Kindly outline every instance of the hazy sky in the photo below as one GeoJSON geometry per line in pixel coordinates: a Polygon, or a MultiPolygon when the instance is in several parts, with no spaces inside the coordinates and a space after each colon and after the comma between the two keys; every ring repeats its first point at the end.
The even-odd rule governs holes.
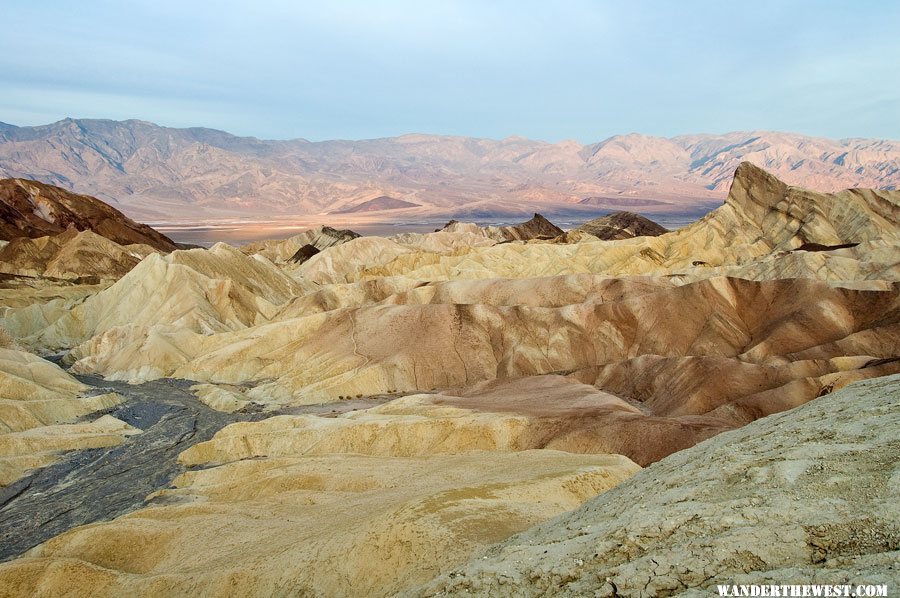
{"type": "Polygon", "coordinates": [[[206,126],[266,138],[366,138],[420,132],[501,138],[512,134],[554,141],[570,138],[586,142],[629,131],[668,136],[685,133],[761,129],[785,130],[832,137],[861,136],[900,139],[900,1],[879,1],[596,1],[346,2],[138,0],[118,1],[0,0],[4,24],[0,40],[0,121],[21,125],[50,123],[64,117],[137,118],[172,126],[206,126]]]}

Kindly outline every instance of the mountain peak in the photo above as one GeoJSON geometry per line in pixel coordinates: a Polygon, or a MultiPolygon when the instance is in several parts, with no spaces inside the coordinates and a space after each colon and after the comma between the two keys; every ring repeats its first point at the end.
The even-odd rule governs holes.
{"type": "Polygon", "coordinates": [[[603,240],[614,240],[632,238],[642,236],[658,236],[670,231],[655,222],[641,215],[625,211],[618,211],[605,216],[591,220],[579,226],[577,230],[585,232],[603,240]]]}
{"type": "Polygon", "coordinates": [[[743,204],[752,199],[756,203],[763,203],[768,207],[772,207],[782,199],[787,191],[788,185],[764,169],[748,161],[743,161],[736,169],[727,201],[743,204]]]}
{"type": "Polygon", "coordinates": [[[738,228],[756,232],[756,241],[764,241],[774,249],[795,249],[806,245],[832,247],[863,242],[896,231],[898,196],[897,192],[872,190],[846,190],[836,193],[822,193],[788,185],[766,170],[749,162],[742,162],[737,169],[725,205],[711,214],[712,219],[722,218],[719,223],[720,228],[733,236],[738,228]]]}

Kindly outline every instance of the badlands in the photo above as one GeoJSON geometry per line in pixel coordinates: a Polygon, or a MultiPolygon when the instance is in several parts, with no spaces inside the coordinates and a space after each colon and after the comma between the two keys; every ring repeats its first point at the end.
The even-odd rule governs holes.
{"type": "Polygon", "coordinates": [[[454,221],[434,233],[370,237],[323,226],[282,241],[178,250],[166,237],[116,237],[110,230],[139,230],[119,213],[106,227],[53,215],[64,191],[23,181],[8,183],[21,207],[0,248],[0,554],[0,596],[269,595],[709,595],[719,583],[898,583],[900,548],[900,192],[857,189],[828,194],[792,187],[746,161],[737,168],[726,202],[688,227],[670,232],[639,216],[618,213],[565,232],[539,215],[522,225],[490,228],[454,221]],[[33,215],[57,228],[37,230],[33,215]]]}

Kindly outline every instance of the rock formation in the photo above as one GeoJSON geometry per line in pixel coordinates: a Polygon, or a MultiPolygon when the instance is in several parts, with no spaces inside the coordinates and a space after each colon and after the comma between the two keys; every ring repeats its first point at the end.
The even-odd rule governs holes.
{"type": "Polygon", "coordinates": [[[658,236],[669,232],[668,230],[649,219],[634,213],[620,211],[586,222],[574,230],[587,233],[602,240],[615,240],[646,236],[658,236]]]}
{"type": "Polygon", "coordinates": [[[526,245],[502,244],[464,248],[451,252],[417,251],[382,243],[377,252],[354,252],[356,240],[343,248],[341,259],[322,271],[317,267],[324,255],[310,260],[297,272],[319,282],[346,282],[383,276],[405,276],[421,280],[472,278],[524,278],[585,272],[610,276],[675,274],[693,279],[724,275],[763,280],[796,276],[844,282],[872,279],[896,280],[900,192],[861,190],[848,190],[830,196],[789,186],[747,162],[737,170],[727,203],[692,225],[658,237],[627,239],[614,244],[582,243],[567,245],[530,244],[526,245]],[[810,243],[828,246],[857,243],[851,248],[822,252],[788,252],[810,243]]]}
{"type": "Polygon", "coordinates": [[[207,594],[234,593],[245,595],[309,594],[386,596],[423,582],[470,558],[476,551],[573,507],[631,476],[639,468],[622,456],[578,455],[548,450],[502,453],[428,454],[416,457],[357,455],[338,441],[330,443],[336,452],[311,456],[300,453],[254,460],[232,460],[228,464],[205,463],[204,469],[186,472],[175,480],[174,487],[158,493],[147,507],[107,523],[81,527],[44,543],[17,560],[0,566],[0,585],[14,594],[34,587],[48,593],[70,592],[100,596],[131,594],[207,594]]]}
{"type": "Polygon", "coordinates": [[[78,231],[71,226],[66,231],[54,236],[36,238],[20,237],[13,239],[0,250],[0,273],[22,276],[72,280],[96,279],[101,280],[118,280],[149,254],[157,252],[153,247],[138,244],[123,246],[90,231],[78,231]]]}
{"type": "MultiPolygon", "coordinates": [[[[396,239],[358,238],[332,246],[283,272],[261,256],[249,257],[225,246],[149,257],[124,278],[66,313],[41,312],[48,325],[22,335],[21,342],[39,351],[73,349],[67,358],[75,370],[135,381],[170,375],[210,383],[249,383],[248,398],[266,404],[311,403],[347,396],[460,387],[487,380],[585,370],[642,356],[722,358],[759,365],[814,358],[855,359],[892,359],[897,336],[897,193],[852,190],[831,196],[788,187],[761,170],[747,164],[738,170],[728,203],[693,226],[661,236],[568,245],[541,243],[499,243],[466,229],[396,239]],[[830,251],[789,251],[809,243],[835,245],[853,241],[858,246],[830,251]],[[658,275],[652,278],[609,279],[629,274],[658,275]],[[800,275],[805,279],[765,281],[800,275]],[[136,293],[151,299],[134,302],[136,293]]],[[[11,328],[22,330],[33,314],[13,308],[4,315],[11,328]]]]}
{"type": "Polygon", "coordinates": [[[31,180],[19,179],[0,179],[0,239],[11,240],[19,237],[34,238],[53,236],[68,230],[91,231],[119,245],[145,245],[164,252],[172,251],[178,247],[170,239],[146,225],[137,223],[107,204],[93,197],[73,193],[61,188],[31,180]]]}
{"type": "Polygon", "coordinates": [[[288,261],[294,262],[301,261],[293,259],[301,249],[307,246],[314,248],[317,252],[357,238],[361,235],[349,230],[339,230],[326,226],[320,226],[283,240],[269,240],[250,243],[239,248],[248,255],[259,254],[276,263],[288,261]]]}
{"type": "MultiPolygon", "coordinates": [[[[750,164],[739,166],[726,203],[693,225],[657,236],[634,236],[647,224],[620,216],[612,219],[618,241],[561,231],[541,217],[509,228],[453,223],[436,233],[370,237],[323,227],[280,241],[163,253],[149,248],[119,265],[125,247],[85,230],[11,242],[0,250],[18,265],[0,279],[0,474],[17,509],[0,514],[0,537],[9,539],[7,557],[20,556],[0,566],[0,587],[12,594],[348,594],[448,593],[646,595],[709,590],[715,583],[824,579],[893,582],[889,561],[897,550],[895,468],[900,350],[900,192],[856,189],[826,195],[790,186],[750,164]],[[66,500],[43,509],[54,524],[32,542],[11,532],[14,521],[63,487],[66,500]],[[86,479],[79,456],[58,451],[114,444],[82,496],[77,481],[86,479]],[[99,260],[118,280],[75,281],[77,255],[99,260]],[[140,472],[139,497],[116,489],[116,466],[140,472]],[[101,497],[105,508],[94,514],[78,505],[101,497]],[[161,477],[150,476],[149,455],[159,456],[161,477]],[[68,372],[37,356],[57,353],[68,372]]],[[[596,150],[611,155],[630,148],[612,146],[596,150]]]]}
{"type": "Polygon", "coordinates": [[[900,375],[855,384],[792,411],[760,420],[736,431],[725,433],[655,464],[574,511],[506,541],[409,595],[585,596],[709,595],[720,584],[886,584],[892,588],[900,579],[896,556],[900,538],[898,523],[897,455],[900,426],[900,375]]]}
{"type": "Polygon", "coordinates": [[[515,225],[505,226],[492,226],[482,227],[469,223],[462,223],[455,220],[450,221],[445,227],[435,232],[462,233],[470,233],[483,236],[499,242],[516,241],[525,241],[539,239],[552,239],[561,235],[565,232],[540,214],[535,213],[531,220],[515,225]]]}
{"type": "Polygon", "coordinates": [[[127,424],[109,416],[103,416],[92,422],[75,423],[78,419],[94,412],[108,409],[118,404],[122,399],[113,393],[86,396],[89,387],[80,383],[54,364],[14,347],[0,347],[0,487],[10,484],[31,469],[51,464],[61,451],[116,445],[122,442],[123,436],[139,432],[127,424]]]}
{"type": "MultiPolygon", "coordinates": [[[[634,355],[729,357],[754,363],[796,358],[803,352],[826,358],[858,355],[879,358],[893,358],[900,312],[896,287],[888,291],[850,291],[808,281],[749,282],[736,279],[717,279],[611,301],[591,300],[559,307],[493,306],[483,298],[474,304],[376,305],[330,311],[286,319],[277,318],[278,306],[252,296],[237,285],[224,289],[216,279],[187,283],[195,275],[189,270],[169,281],[163,267],[146,283],[177,287],[180,299],[197,305],[188,317],[166,300],[164,286],[159,299],[122,310],[122,288],[115,285],[84,302],[26,342],[56,349],[75,346],[69,357],[77,372],[99,372],[116,379],[146,380],[165,375],[212,382],[260,384],[250,392],[256,400],[317,402],[350,395],[456,387],[489,379],[570,371],[628,359],[634,355]],[[810,324],[798,329],[798,318],[810,324]]],[[[563,281],[547,280],[548,288],[563,281]]]]}
{"type": "Polygon", "coordinates": [[[93,197],[75,194],[58,187],[24,179],[0,180],[0,237],[6,240],[0,247],[0,273],[19,276],[82,281],[119,279],[150,253],[171,251],[177,248],[174,242],[148,226],[134,222],[112,207],[93,197]]]}

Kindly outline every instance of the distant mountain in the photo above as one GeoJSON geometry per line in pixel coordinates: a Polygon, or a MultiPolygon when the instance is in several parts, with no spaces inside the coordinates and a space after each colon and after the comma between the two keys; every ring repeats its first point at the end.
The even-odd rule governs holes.
{"type": "Polygon", "coordinates": [[[627,197],[588,197],[577,202],[582,205],[586,205],[611,208],[628,207],[643,207],[663,205],[667,203],[662,201],[647,199],[627,197]]]}
{"type": "Polygon", "coordinates": [[[390,210],[419,207],[419,204],[383,195],[353,206],[348,206],[335,211],[334,213],[354,213],[390,210]]]}
{"type": "Polygon", "coordinates": [[[379,196],[414,198],[419,206],[406,212],[422,215],[470,217],[475,214],[557,213],[563,210],[595,215],[598,208],[629,209],[645,212],[679,212],[689,207],[711,207],[724,198],[737,165],[744,160],[759,165],[791,184],[831,191],[857,186],[896,189],[900,180],[900,142],[869,139],[833,140],[776,132],[741,132],[718,135],[688,135],[668,139],[634,134],[616,136],[587,146],[571,141],[551,143],[515,137],[499,140],[427,135],[414,135],[359,141],[265,141],[202,128],[174,129],[140,121],[79,120],[67,119],[48,125],[24,128],[0,123],[0,176],[31,178],[95,196],[114,204],[132,217],[153,221],[206,219],[242,215],[316,215],[342,211],[379,196]]]}

